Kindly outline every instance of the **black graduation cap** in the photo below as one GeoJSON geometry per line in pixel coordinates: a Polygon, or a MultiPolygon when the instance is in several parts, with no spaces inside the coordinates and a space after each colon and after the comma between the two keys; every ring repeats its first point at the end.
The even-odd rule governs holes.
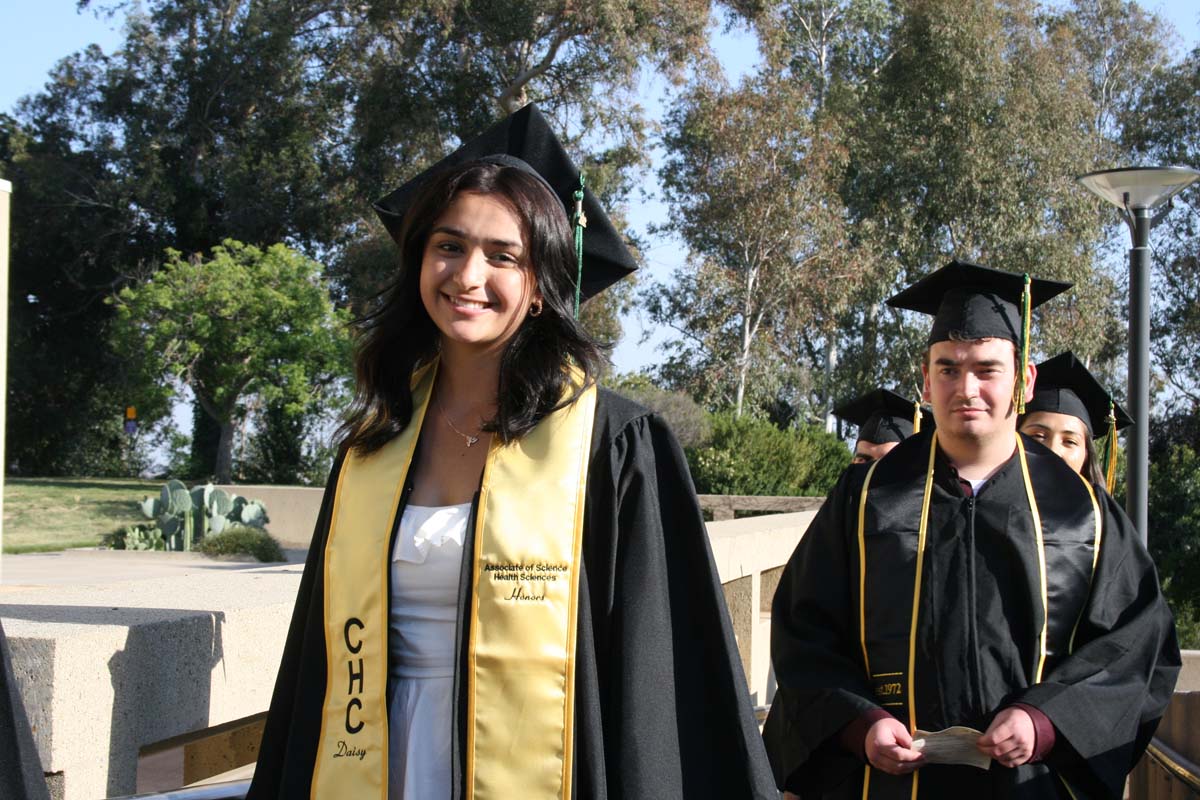
{"type": "Polygon", "coordinates": [[[1083,421],[1093,438],[1100,438],[1110,432],[1109,416],[1111,410],[1115,417],[1115,430],[1120,430],[1134,423],[1125,410],[1113,401],[1109,392],[1070,351],[1060,354],[1038,365],[1033,399],[1026,404],[1025,413],[1044,411],[1072,415],[1083,421]]]}
{"type": "MultiPolygon", "coordinates": [[[[576,208],[575,193],[581,186],[579,173],[542,114],[533,104],[529,104],[486,130],[434,165],[375,203],[375,210],[394,240],[399,241],[405,213],[421,188],[433,175],[451,166],[474,160],[480,160],[515,167],[536,176],[557,195],[570,216],[576,208]]],[[[637,263],[592,193],[584,188],[582,209],[584,216],[581,298],[588,299],[637,269],[637,263]]]]}
{"type": "MultiPolygon", "coordinates": [[[[1021,306],[1026,283],[1026,276],[955,260],[887,300],[889,306],[934,315],[934,321],[928,340],[929,344],[949,340],[952,333],[965,339],[1002,338],[1021,345],[1023,341],[1023,328],[1021,306]]],[[[1036,307],[1070,288],[1074,284],[1040,279],[1029,279],[1029,309],[1036,307]]]]}
{"type": "Polygon", "coordinates": [[[877,444],[903,441],[919,429],[913,423],[920,419],[920,427],[933,426],[933,416],[927,409],[897,393],[886,389],[877,389],[840,405],[832,411],[836,416],[859,427],[857,440],[877,444]]]}

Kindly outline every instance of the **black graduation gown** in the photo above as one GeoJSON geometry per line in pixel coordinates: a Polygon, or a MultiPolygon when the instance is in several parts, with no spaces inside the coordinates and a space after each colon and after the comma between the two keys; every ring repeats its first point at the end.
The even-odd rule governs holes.
{"type": "MultiPolygon", "coordinates": [[[[581,799],[654,798],[778,798],[750,704],[748,691],[698,503],[682,451],[664,421],[637,405],[601,388],[598,396],[587,483],[578,620],[573,796],[581,799]]],[[[304,571],[248,800],[309,798],[326,675],[322,596],[323,556],[340,458],[330,479],[304,571]]],[[[456,679],[453,781],[454,798],[462,796],[465,713],[466,616],[471,564],[464,562],[459,605],[460,660],[456,679]]],[[[473,551],[468,537],[463,553],[473,551]]]]}
{"type": "MultiPolygon", "coordinates": [[[[1095,488],[1103,520],[1101,550],[1090,589],[1083,603],[1072,652],[1048,663],[1041,682],[1030,685],[1041,612],[1035,585],[1037,548],[1017,454],[971,498],[965,497],[947,460],[937,454],[920,599],[914,679],[917,724],[926,731],[964,724],[984,731],[997,711],[1014,703],[1026,703],[1044,712],[1056,728],[1056,745],[1044,762],[1009,769],[993,763],[988,772],[970,767],[928,765],[920,769],[920,798],[1069,797],[1060,778],[1067,780],[1076,798],[1121,796],[1123,783],[1169,700],[1180,662],[1171,615],[1162,597],[1154,566],[1125,514],[1102,488],[1095,488]]],[[[878,707],[865,675],[859,635],[857,514],[866,468],[849,468],[832,492],[787,564],[773,604],[772,658],[779,688],[763,733],[778,784],[806,798],[861,798],[862,761],[839,745],[837,733],[862,713],[878,707]]],[[[900,444],[881,461],[869,491],[881,480],[925,482],[931,433],[925,431],[900,444]]],[[[1079,485],[1068,466],[1047,449],[1025,437],[1031,473],[1051,477],[1051,492],[1079,485]]],[[[921,509],[903,506],[888,515],[902,526],[916,530],[921,509]]]]}
{"type": "Polygon", "coordinates": [[[11,665],[11,659],[3,626],[0,625],[0,704],[0,797],[9,800],[48,800],[49,794],[39,756],[34,743],[22,699],[17,688],[11,665]]]}

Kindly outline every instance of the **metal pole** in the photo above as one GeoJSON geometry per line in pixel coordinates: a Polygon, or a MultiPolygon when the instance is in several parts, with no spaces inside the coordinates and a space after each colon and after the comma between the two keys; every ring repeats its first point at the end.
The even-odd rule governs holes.
{"type": "Polygon", "coordinates": [[[1147,542],[1148,526],[1148,472],[1150,381],[1149,347],[1150,343],[1150,277],[1151,263],[1149,247],[1149,234],[1152,223],[1150,209],[1136,208],[1131,210],[1133,247],[1130,251],[1130,303],[1128,373],[1128,400],[1134,424],[1129,434],[1126,511],[1133,523],[1143,544],[1147,542]]]}

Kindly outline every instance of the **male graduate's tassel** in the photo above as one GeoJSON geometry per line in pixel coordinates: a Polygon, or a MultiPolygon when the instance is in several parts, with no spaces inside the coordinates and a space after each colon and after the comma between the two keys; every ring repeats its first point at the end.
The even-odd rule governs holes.
{"type": "Polygon", "coordinates": [[[920,432],[920,426],[922,414],[921,413],[921,406],[919,402],[914,402],[913,431],[914,435],[920,432]]]}
{"type": "Polygon", "coordinates": [[[1105,471],[1106,489],[1110,495],[1115,489],[1116,469],[1118,457],[1117,423],[1114,404],[1110,398],[1109,406],[1108,423],[1108,431],[1107,436],[1108,440],[1106,458],[1107,463],[1105,471]]]}
{"type": "Polygon", "coordinates": [[[1022,328],[1022,336],[1020,352],[1019,374],[1017,380],[1015,403],[1017,415],[1025,414],[1026,374],[1029,360],[1031,333],[1031,276],[1025,272],[1021,304],[1022,328]]]}
{"type": "Polygon", "coordinates": [[[585,182],[584,175],[581,171],[579,178],[579,187],[574,191],[575,209],[572,218],[572,223],[574,227],[574,240],[577,263],[577,274],[574,313],[575,318],[578,319],[581,301],[581,291],[583,267],[583,233],[587,223],[587,219],[583,209],[584,190],[585,182]]]}

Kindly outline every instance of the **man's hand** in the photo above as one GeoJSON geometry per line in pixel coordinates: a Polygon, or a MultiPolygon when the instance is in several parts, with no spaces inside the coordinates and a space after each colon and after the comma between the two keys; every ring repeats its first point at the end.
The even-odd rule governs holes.
{"type": "Polygon", "coordinates": [[[864,750],[869,763],[874,767],[892,775],[904,775],[910,773],[925,763],[921,752],[912,749],[912,739],[905,725],[893,717],[888,717],[879,720],[870,727],[866,736],[864,750]]]}
{"type": "Polygon", "coordinates": [[[1036,733],[1033,721],[1027,712],[1020,708],[1008,707],[999,712],[987,730],[977,741],[977,748],[1005,767],[1016,767],[1028,762],[1033,755],[1036,742],[1036,733]]]}

